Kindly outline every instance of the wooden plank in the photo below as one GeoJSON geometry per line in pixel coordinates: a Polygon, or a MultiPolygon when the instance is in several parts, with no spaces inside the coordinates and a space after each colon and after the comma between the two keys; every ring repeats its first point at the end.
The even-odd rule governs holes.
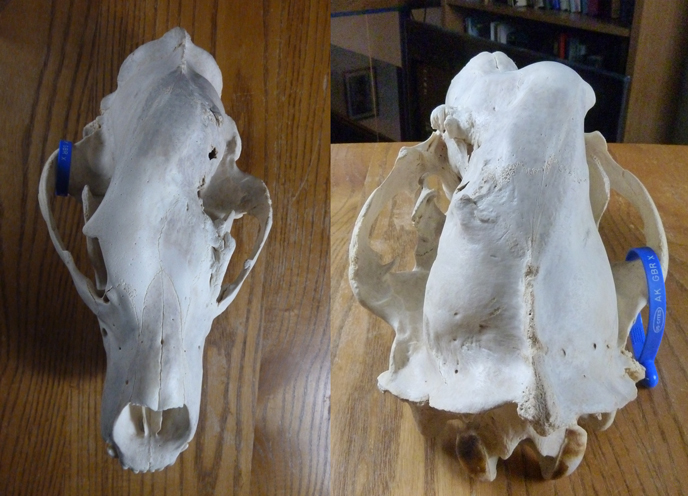
{"type": "MultiPolygon", "coordinates": [[[[0,494],[324,494],[329,488],[327,387],[329,380],[327,282],[329,210],[328,206],[329,80],[329,5],[316,0],[289,2],[269,1],[238,11],[217,0],[124,2],[75,0],[71,2],[1,2],[0,98],[4,117],[0,122],[5,145],[0,150],[0,322],[0,494]],[[118,69],[131,50],[181,24],[197,44],[215,55],[224,77],[223,103],[239,128],[244,148],[238,166],[266,181],[276,209],[273,230],[261,258],[228,311],[217,318],[206,341],[201,417],[195,438],[173,466],[160,473],[136,475],[121,469],[117,461],[108,457],[100,433],[100,402],[106,362],[96,319],[81,302],[50,241],[36,201],[38,179],[44,161],[62,138],[78,141],[82,127],[97,116],[100,99],[115,89],[118,69]]],[[[90,273],[84,248],[81,207],[72,199],[55,199],[54,207],[59,229],[83,271],[90,273]]],[[[240,222],[233,234],[240,245],[233,261],[239,263],[254,237],[253,225],[240,222]]]]}
{"type": "MultiPolygon", "coordinates": [[[[409,408],[390,394],[383,394],[376,388],[377,376],[386,370],[394,332],[387,324],[357,304],[348,283],[348,248],[354,223],[364,201],[389,173],[400,148],[400,143],[333,145],[331,149],[332,172],[331,271],[332,305],[331,344],[332,368],[332,494],[418,495],[447,495],[466,494],[495,495],[550,494],[555,495],[622,494],[680,494],[688,484],[688,394],[686,390],[688,371],[683,359],[688,351],[688,298],[687,231],[684,224],[688,209],[684,200],[688,194],[688,147],[645,145],[609,145],[617,161],[639,177],[651,194],[662,217],[669,242],[670,260],[667,282],[668,316],[665,338],[657,360],[661,384],[651,390],[639,390],[637,399],[618,412],[614,424],[606,431],[589,434],[586,454],[579,468],[569,477],[554,481],[542,481],[536,460],[528,450],[520,446],[506,462],[499,461],[497,480],[488,484],[468,479],[455,457],[452,439],[424,439],[417,430],[409,408]]],[[[599,228],[611,259],[622,260],[628,248],[641,245],[640,219],[627,203],[614,196],[599,228]]],[[[400,211],[394,217],[387,213],[376,222],[403,235],[394,241],[396,254],[410,250],[413,236],[404,234],[405,218],[400,211]]],[[[383,236],[376,250],[391,241],[383,236]]],[[[382,254],[391,257],[389,249],[382,254]]]]}
{"type": "Polygon", "coordinates": [[[684,20],[688,17],[688,3],[679,1],[657,3],[643,0],[638,0],[634,17],[629,50],[627,74],[632,75],[624,137],[624,142],[639,143],[669,143],[671,139],[671,132],[676,120],[677,104],[688,41],[684,20]]]}
{"type": "Polygon", "coordinates": [[[299,2],[274,2],[264,25],[270,41],[266,49],[271,55],[266,66],[267,86],[265,119],[269,130],[265,143],[264,169],[276,214],[271,243],[266,254],[265,295],[263,303],[261,372],[255,416],[256,422],[250,494],[299,494],[315,496],[329,493],[329,388],[330,372],[329,349],[329,187],[330,97],[329,4],[320,0],[299,2]]]}

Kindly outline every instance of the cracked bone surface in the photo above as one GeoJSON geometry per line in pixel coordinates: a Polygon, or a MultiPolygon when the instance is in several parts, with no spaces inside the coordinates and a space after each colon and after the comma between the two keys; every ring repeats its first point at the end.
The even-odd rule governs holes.
{"type": "Polygon", "coordinates": [[[269,193],[262,181],[236,168],[242,144],[234,121],[225,113],[221,100],[222,74],[212,55],[194,45],[185,30],[176,27],[159,39],[139,47],[124,62],[117,78],[117,90],[101,101],[101,116],[84,128],[84,138],[73,146],[69,193],[83,203],[87,249],[96,274],[94,282],[80,272],[58,233],[49,203],[55,184],[56,152],[47,160],[39,183],[39,204],[54,244],[71,275],[80,296],[98,318],[107,356],[107,370],[102,400],[101,429],[110,454],[118,457],[123,467],[138,471],[156,471],[172,464],[192,439],[199,421],[204,343],[213,320],[229,306],[254,264],[270,230],[272,215],[269,193]],[[255,217],[259,225],[256,241],[233,282],[223,285],[223,278],[236,245],[230,233],[233,221],[245,214],[255,217]]]}
{"type": "Polygon", "coordinates": [[[595,100],[593,90],[572,69],[554,62],[540,62],[519,70],[509,58],[500,52],[479,54],[451,82],[445,103],[432,112],[431,122],[435,131],[425,143],[402,149],[389,176],[369,197],[357,219],[351,241],[349,277],[353,292],[361,304],[390,324],[396,332],[388,369],[378,377],[378,387],[409,403],[420,431],[426,436],[451,435],[461,464],[472,476],[482,480],[494,480],[498,458],[507,459],[522,440],[537,451],[544,478],[555,478],[570,474],[579,465],[585,450],[588,431],[606,429],[617,411],[636,397],[636,384],[645,371],[624,348],[633,320],[646,303],[647,291],[641,262],[610,263],[597,228],[613,188],[640,212],[646,244],[656,251],[666,278],[669,252],[662,224],[651,197],[636,177],[621,168],[609,155],[605,140],[599,133],[584,134],[583,120],[595,100]],[[377,219],[398,193],[414,194],[415,206],[410,214],[417,238],[414,269],[393,271],[395,263],[383,263],[373,235],[377,219]],[[441,207],[441,194],[447,197],[446,212],[441,207]]]}

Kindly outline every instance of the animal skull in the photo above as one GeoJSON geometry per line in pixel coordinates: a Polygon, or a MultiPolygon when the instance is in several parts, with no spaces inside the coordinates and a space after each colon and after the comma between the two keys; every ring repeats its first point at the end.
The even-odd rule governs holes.
{"type": "Polygon", "coordinates": [[[596,99],[592,90],[572,69],[554,62],[537,63],[519,70],[509,58],[499,52],[476,55],[452,81],[445,104],[434,110],[431,120],[435,132],[425,143],[402,149],[391,173],[366,202],[356,222],[350,248],[350,283],[358,301],[396,329],[389,370],[379,375],[378,386],[410,404],[419,428],[428,437],[453,428],[459,459],[472,476],[486,481],[495,479],[497,458],[507,459],[519,442],[526,440],[537,449],[544,478],[568,476],[583,459],[588,429],[604,429],[612,423],[616,411],[636,397],[636,384],[645,371],[624,348],[631,325],[648,298],[643,268],[639,261],[610,264],[597,228],[613,188],[629,200],[641,213],[647,243],[658,255],[666,278],[668,254],[663,226],[652,200],[640,181],[613,160],[600,133],[583,134],[583,118],[596,99]],[[418,237],[413,270],[395,272],[371,246],[371,230],[382,209],[401,191],[416,193],[412,219],[418,237]],[[449,203],[446,213],[439,208],[430,177],[438,177],[449,203]]]}
{"type": "Polygon", "coordinates": [[[138,471],[157,471],[173,463],[194,435],[198,422],[201,390],[203,345],[214,318],[229,306],[253,266],[271,227],[272,213],[268,191],[262,181],[237,169],[236,163],[242,148],[236,124],[225,112],[221,101],[222,75],[212,56],[194,45],[185,30],[176,27],[161,38],[141,46],[126,59],[119,72],[117,90],[101,101],[101,116],[84,128],[84,138],[73,147],[69,193],[83,202],[88,252],[96,273],[94,282],[81,273],[60,237],[48,201],[55,179],[56,151],[44,166],[39,189],[40,207],[56,249],[69,270],[81,298],[98,317],[107,355],[107,370],[102,402],[102,435],[123,466],[138,471]],[[260,227],[251,255],[232,284],[221,285],[236,243],[229,233],[233,222],[245,213],[258,219],[260,227]]]}

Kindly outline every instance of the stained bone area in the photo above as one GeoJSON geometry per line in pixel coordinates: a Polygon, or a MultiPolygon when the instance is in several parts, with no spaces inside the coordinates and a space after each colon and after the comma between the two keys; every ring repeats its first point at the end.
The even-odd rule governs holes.
{"type": "Polygon", "coordinates": [[[188,409],[186,405],[179,407],[158,411],[139,405],[129,403],[122,410],[115,421],[113,429],[113,439],[116,451],[124,468],[130,468],[136,472],[160,470],[173,463],[181,451],[185,449],[193,434],[188,409]]]}

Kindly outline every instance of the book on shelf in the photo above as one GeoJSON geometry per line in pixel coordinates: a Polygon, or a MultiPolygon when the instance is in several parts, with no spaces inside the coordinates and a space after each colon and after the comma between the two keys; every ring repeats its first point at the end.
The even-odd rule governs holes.
{"type": "Polygon", "coordinates": [[[497,39],[496,41],[500,43],[507,44],[509,34],[515,31],[515,27],[507,23],[500,23],[497,30],[497,39]]]}
{"type": "Polygon", "coordinates": [[[495,41],[496,41],[497,37],[497,30],[499,23],[499,21],[493,21],[491,22],[490,23],[490,40],[495,41]]]}
{"type": "Polygon", "coordinates": [[[605,67],[605,63],[616,59],[613,48],[608,44],[592,38],[579,35],[572,31],[558,31],[544,32],[532,29],[518,23],[495,20],[491,16],[478,15],[465,18],[465,34],[485,39],[498,43],[510,45],[546,55],[552,56],[569,62],[582,64],[600,69],[618,70],[612,67],[605,67]]]}
{"type": "Polygon", "coordinates": [[[490,39],[490,22],[481,18],[469,17],[465,19],[465,30],[468,35],[484,38],[490,39]]]}
{"type": "Polygon", "coordinates": [[[506,5],[517,8],[524,8],[526,7],[535,9],[556,10],[616,20],[619,20],[621,24],[629,26],[632,24],[635,4],[635,0],[463,0],[467,3],[488,5],[492,4],[499,5],[506,5]]]}
{"type": "Polygon", "coordinates": [[[587,45],[580,40],[578,37],[573,37],[568,40],[567,53],[567,60],[573,62],[581,63],[585,63],[587,52],[587,45]]]}
{"type": "Polygon", "coordinates": [[[514,26],[508,23],[500,21],[494,21],[490,23],[490,37],[491,41],[507,44],[507,38],[509,33],[515,30],[514,26]]]}
{"type": "Polygon", "coordinates": [[[563,32],[559,34],[558,39],[556,43],[556,47],[555,54],[561,59],[566,59],[566,48],[568,37],[567,33],[563,32]]]}

